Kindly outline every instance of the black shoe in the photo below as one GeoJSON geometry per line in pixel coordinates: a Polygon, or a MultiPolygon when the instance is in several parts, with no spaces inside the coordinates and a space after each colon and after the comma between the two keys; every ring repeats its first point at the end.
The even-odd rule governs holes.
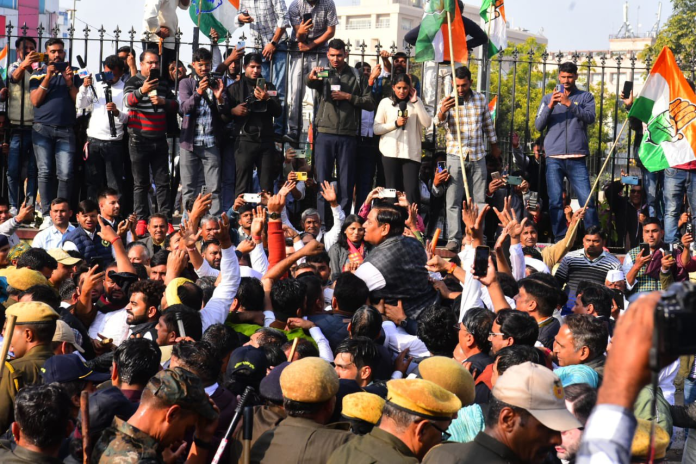
{"type": "Polygon", "coordinates": [[[454,240],[449,240],[446,246],[446,250],[453,252],[453,253],[457,253],[459,252],[461,247],[459,243],[458,242],[454,240]]]}

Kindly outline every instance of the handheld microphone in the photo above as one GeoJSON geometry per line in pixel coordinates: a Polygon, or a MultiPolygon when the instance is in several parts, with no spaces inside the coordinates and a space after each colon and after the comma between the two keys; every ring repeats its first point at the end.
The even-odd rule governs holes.
{"type": "MultiPolygon", "coordinates": [[[[403,100],[399,102],[399,116],[402,117],[408,117],[407,102],[403,100]]],[[[405,124],[400,128],[405,131],[405,124]]]]}
{"type": "MultiPolygon", "coordinates": [[[[80,67],[78,71],[78,76],[84,79],[90,76],[91,74],[87,68],[85,62],[80,55],[77,55],[76,58],[80,67]]],[[[95,88],[91,85],[89,85],[95,99],[98,100],[98,97],[95,88]]]]}

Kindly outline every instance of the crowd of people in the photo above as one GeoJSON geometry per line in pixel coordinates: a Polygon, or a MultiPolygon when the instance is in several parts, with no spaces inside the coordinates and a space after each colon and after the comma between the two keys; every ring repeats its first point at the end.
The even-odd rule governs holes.
{"type": "MultiPolygon", "coordinates": [[[[657,204],[646,206],[642,185],[611,184],[605,192],[619,208],[628,253],[615,255],[595,204],[585,159],[590,154],[587,132],[596,117],[592,94],[576,87],[577,68],[572,62],[559,65],[558,87],[544,97],[534,124],[545,135],[528,155],[516,135],[511,139],[516,169],[505,166],[486,96],[473,90],[471,73],[464,65],[455,69],[452,91],[432,105],[431,76],[410,74],[407,54],[382,52],[381,63],[348,65],[345,42],[333,36],[338,20],[332,0],[255,3],[241,0],[237,22],[249,25],[254,45],[222,51],[216,46],[194,50],[190,74],[172,51],[177,7],[188,7],[188,0],[146,1],[144,49],[138,58],[129,46],[104,59],[103,72],[90,74],[66,64],[64,42],[52,37],[40,52],[33,37],[16,39],[17,58],[0,98],[9,101],[8,200],[0,199],[0,317],[8,355],[0,369],[0,462],[193,462],[226,462],[629,463],[665,458],[675,427],[696,428],[694,356],[660,359],[657,388],[650,384],[654,314],[662,291],[696,273],[690,211],[670,200],[663,221],[657,204]],[[311,150],[300,150],[301,106],[307,91],[315,99],[311,150]],[[431,129],[444,133],[447,149],[423,158],[423,134],[431,129]],[[35,207],[44,221],[32,240],[19,240],[18,230],[35,222],[35,207]],[[675,405],[675,391],[683,381],[685,406],[675,405]],[[77,166],[83,166],[85,187],[76,188],[77,166]],[[573,192],[582,207],[570,206],[573,192]]],[[[683,462],[696,462],[696,441],[688,437],[683,462]]],[[[682,199],[691,182],[664,189],[682,199]]],[[[471,46],[479,46],[480,31],[472,28],[471,46]]],[[[689,179],[689,166],[674,170],[689,179]]]]}

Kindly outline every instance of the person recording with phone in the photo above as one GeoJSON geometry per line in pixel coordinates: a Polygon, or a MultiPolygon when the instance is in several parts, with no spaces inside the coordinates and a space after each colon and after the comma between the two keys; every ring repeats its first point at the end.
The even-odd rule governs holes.
{"type": "MultiPolygon", "coordinates": [[[[76,150],[76,142],[74,128],[76,121],[76,113],[75,102],[82,79],[74,73],[74,69],[65,60],[66,53],[62,39],[52,38],[46,41],[46,54],[49,62],[34,72],[30,79],[31,101],[35,108],[32,138],[38,169],[39,191],[41,198],[41,211],[44,217],[48,217],[51,201],[57,196],[71,199],[74,157],[76,150]],[[59,183],[56,191],[55,187],[55,177],[59,183]]],[[[50,226],[50,219],[46,225],[50,226]]]]}
{"type": "Polygon", "coordinates": [[[220,197],[221,193],[221,155],[219,147],[223,136],[223,121],[221,115],[229,111],[223,81],[216,74],[211,74],[212,54],[208,49],[200,48],[193,53],[192,64],[194,74],[181,82],[179,89],[180,110],[183,115],[180,139],[180,167],[183,203],[187,204],[199,195],[198,186],[202,184],[199,176],[203,175],[203,184],[212,195],[211,215],[219,215],[221,211],[220,197]]]}
{"type": "MultiPolygon", "coordinates": [[[[153,49],[157,50],[159,47],[159,58],[163,70],[167,70],[170,62],[177,60],[175,48],[176,44],[175,36],[178,29],[178,24],[177,9],[188,10],[192,0],[145,0],[144,5],[142,42],[143,50],[153,49]]],[[[169,76],[165,73],[162,77],[162,81],[169,81],[169,76]]]]}
{"type": "Polygon", "coordinates": [[[179,104],[165,84],[160,82],[159,58],[155,50],[147,50],[140,54],[140,73],[128,80],[124,89],[124,97],[128,111],[129,121],[128,127],[130,156],[134,181],[134,209],[138,222],[136,231],[139,236],[144,235],[147,227],[148,209],[148,193],[151,184],[150,169],[154,180],[158,212],[170,218],[170,194],[168,164],[167,121],[166,114],[178,112],[179,104]]]}
{"type": "Polygon", "coordinates": [[[590,197],[584,223],[586,229],[598,225],[598,217],[594,199],[591,196],[589,175],[585,158],[590,154],[587,129],[595,120],[595,102],[592,93],[578,89],[576,83],[578,76],[577,64],[566,62],[559,66],[558,84],[552,93],[544,96],[536,116],[535,126],[538,131],[548,130],[544,140],[544,149],[546,157],[546,178],[548,189],[549,209],[555,241],[558,242],[564,238],[568,230],[567,223],[564,218],[564,210],[562,198],[563,179],[568,179],[574,192],[578,195],[579,203],[584,206],[586,201],[590,197]]]}
{"type": "Polygon", "coordinates": [[[392,78],[392,90],[390,98],[383,98],[377,109],[374,122],[374,131],[376,135],[380,135],[380,149],[387,188],[392,188],[405,193],[409,202],[419,204],[420,194],[419,174],[421,162],[421,135],[424,127],[429,127],[432,123],[432,119],[425,109],[421,100],[415,94],[415,90],[412,86],[410,77],[406,74],[398,74],[392,78]]]}
{"type": "Polygon", "coordinates": [[[16,214],[23,200],[24,192],[23,164],[26,169],[26,195],[31,198],[36,198],[37,190],[37,170],[36,159],[32,142],[32,127],[34,119],[34,109],[30,94],[30,80],[32,72],[41,66],[41,54],[36,51],[36,42],[34,38],[28,37],[20,37],[15,42],[17,60],[9,66],[7,74],[9,78],[8,113],[10,124],[10,151],[7,160],[7,171],[8,193],[11,212],[16,214]]]}
{"type": "Polygon", "coordinates": [[[235,151],[236,173],[236,183],[235,198],[244,193],[252,193],[253,171],[256,166],[261,189],[265,191],[273,191],[274,180],[278,176],[274,138],[274,118],[280,117],[283,110],[277,95],[275,86],[262,77],[263,56],[255,53],[244,56],[244,76],[229,87],[227,91],[231,111],[226,113],[225,118],[232,118],[235,122],[235,128],[238,132],[235,151]]]}
{"type": "Polygon", "coordinates": [[[87,194],[89,198],[97,198],[97,193],[106,186],[119,192],[124,193],[123,182],[124,175],[123,142],[124,128],[128,122],[128,113],[123,111],[123,91],[125,85],[122,78],[126,71],[124,64],[116,55],[111,55],[104,60],[104,72],[86,77],[79,89],[77,100],[77,109],[86,109],[92,105],[91,116],[87,130],[88,139],[85,148],[85,161],[87,172],[85,179],[87,186],[87,194]]]}

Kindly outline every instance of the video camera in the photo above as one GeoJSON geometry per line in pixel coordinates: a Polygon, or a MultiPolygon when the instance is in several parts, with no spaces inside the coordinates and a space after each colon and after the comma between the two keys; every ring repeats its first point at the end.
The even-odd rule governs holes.
{"type": "Polygon", "coordinates": [[[663,293],[655,312],[655,332],[657,352],[658,356],[676,357],[682,355],[693,355],[696,351],[696,338],[693,334],[696,329],[696,285],[687,281],[673,284],[663,293]]]}

